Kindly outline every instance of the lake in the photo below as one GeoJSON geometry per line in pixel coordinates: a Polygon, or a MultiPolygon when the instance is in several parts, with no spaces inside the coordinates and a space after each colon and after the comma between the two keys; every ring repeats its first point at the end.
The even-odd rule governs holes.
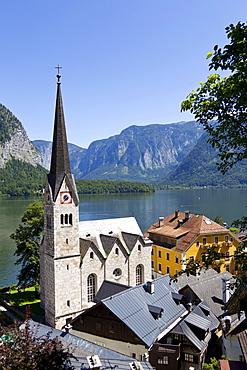
{"type": "MultiPolygon", "coordinates": [[[[80,221],[121,217],[135,216],[143,232],[153,223],[157,221],[160,216],[166,216],[178,209],[182,211],[188,210],[192,213],[203,214],[212,219],[219,215],[230,225],[233,221],[246,215],[247,197],[247,189],[206,189],[170,190],[158,191],[148,194],[118,194],[96,195],[86,195],[80,196],[80,202],[79,215],[80,221]]],[[[14,264],[16,259],[13,255],[15,250],[15,243],[8,237],[18,225],[23,214],[29,204],[36,199],[29,197],[12,197],[10,198],[0,198],[0,287],[16,284],[19,267],[14,264]]]]}

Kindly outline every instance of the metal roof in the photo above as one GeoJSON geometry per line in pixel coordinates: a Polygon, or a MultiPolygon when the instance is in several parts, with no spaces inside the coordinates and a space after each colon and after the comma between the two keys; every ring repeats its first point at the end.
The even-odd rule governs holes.
{"type": "Polygon", "coordinates": [[[172,297],[172,292],[177,292],[177,288],[174,282],[171,281],[169,275],[163,275],[153,281],[154,287],[154,293],[152,294],[148,292],[145,285],[139,285],[102,300],[102,303],[134,332],[147,346],[151,346],[162,332],[170,327],[170,331],[176,320],[182,318],[188,312],[182,304],[177,304],[172,297]],[[159,319],[155,319],[151,313],[150,314],[149,306],[154,306],[162,308],[164,311],[159,319]]]}

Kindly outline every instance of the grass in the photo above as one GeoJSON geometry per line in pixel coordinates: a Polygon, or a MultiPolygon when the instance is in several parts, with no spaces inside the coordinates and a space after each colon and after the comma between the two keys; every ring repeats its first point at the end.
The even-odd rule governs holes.
{"type": "Polygon", "coordinates": [[[16,307],[17,308],[24,313],[26,313],[26,306],[29,305],[30,307],[30,311],[36,314],[37,315],[42,315],[44,314],[44,310],[40,308],[40,300],[41,299],[37,298],[37,294],[35,291],[35,287],[29,287],[25,288],[25,290],[20,293],[16,289],[11,287],[10,291],[9,289],[9,294],[4,294],[0,293],[0,297],[4,299],[6,301],[12,306],[16,307]]]}

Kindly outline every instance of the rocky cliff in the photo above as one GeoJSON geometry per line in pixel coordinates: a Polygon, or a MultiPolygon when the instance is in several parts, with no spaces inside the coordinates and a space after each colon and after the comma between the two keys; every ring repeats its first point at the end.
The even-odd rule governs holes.
{"type": "Polygon", "coordinates": [[[0,168],[4,168],[9,160],[16,159],[21,160],[34,166],[41,164],[41,157],[40,153],[37,149],[32,143],[29,139],[21,123],[7,108],[0,104],[0,168]]]}
{"type": "MultiPolygon", "coordinates": [[[[72,171],[77,179],[96,179],[138,181],[145,182],[154,182],[160,177],[165,175],[171,170],[179,165],[184,158],[196,144],[203,132],[203,128],[194,121],[169,124],[153,124],[145,126],[130,126],[117,135],[102,140],[98,140],[91,143],[88,149],[83,149],[76,146],[69,145],[69,151],[72,171]]],[[[34,145],[41,151],[43,167],[49,168],[47,159],[47,155],[51,153],[51,143],[42,141],[34,141],[34,145]]]]}

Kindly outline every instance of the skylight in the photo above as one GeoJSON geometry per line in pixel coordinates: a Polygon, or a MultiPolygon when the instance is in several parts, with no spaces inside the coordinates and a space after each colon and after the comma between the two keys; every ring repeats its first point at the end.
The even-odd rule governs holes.
{"type": "Polygon", "coordinates": [[[207,225],[211,225],[212,224],[210,220],[208,219],[204,219],[204,221],[207,225]]]}

